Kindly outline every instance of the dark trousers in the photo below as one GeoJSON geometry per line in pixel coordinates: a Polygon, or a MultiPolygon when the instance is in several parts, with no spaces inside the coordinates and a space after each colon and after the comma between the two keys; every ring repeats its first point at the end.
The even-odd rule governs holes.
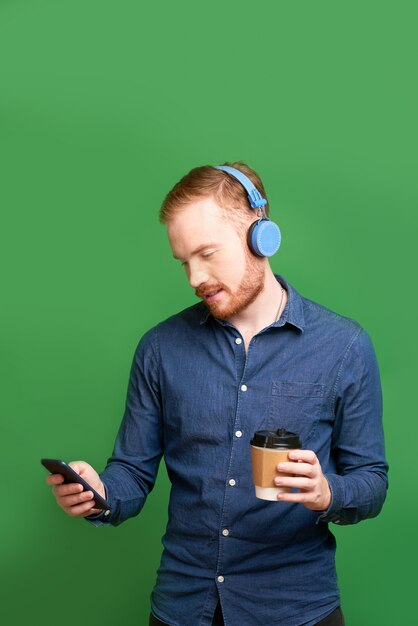
{"type": "MultiPolygon", "coordinates": [[[[318,622],[316,626],[345,626],[344,618],[340,606],[327,617],[319,622],[318,622]]],[[[218,602],[212,622],[212,626],[224,626],[223,617],[220,604],[218,602]]],[[[149,621],[149,626],[170,626],[166,623],[161,621],[155,617],[151,613],[149,621]]]]}

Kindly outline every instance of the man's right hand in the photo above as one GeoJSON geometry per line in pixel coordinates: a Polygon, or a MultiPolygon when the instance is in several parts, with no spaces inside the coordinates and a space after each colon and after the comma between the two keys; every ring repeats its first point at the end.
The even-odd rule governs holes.
{"type": "MultiPolygon", "coordinates": [[[[65,478],[59,474],[53,474],[46,477],[46,482],[51,486],[58,505],[69,515],[73,517],[85,517],[100,513],[100,509],[94,508],[93,492],[89,491],[83,491],[82,485],[75,483],[70,483],[62,484],[65,478]]],[[[77,474],[78,474],[98,493],[104,498],[106,497],[104,486],[97,472],[90,465],[83,461],[77,461],[68,463],[77,474]]]]}

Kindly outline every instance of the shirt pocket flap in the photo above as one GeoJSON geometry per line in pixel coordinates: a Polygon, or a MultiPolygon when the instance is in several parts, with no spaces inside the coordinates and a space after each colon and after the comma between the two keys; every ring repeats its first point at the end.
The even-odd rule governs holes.
{"type": "Polygon", "coordinates": [[[272,388],[272,395],[295,397],[310,397],[314,398],[323,397],[325,386],[317,383],[296,382],[282,381],[274,381],[272,388]]]}

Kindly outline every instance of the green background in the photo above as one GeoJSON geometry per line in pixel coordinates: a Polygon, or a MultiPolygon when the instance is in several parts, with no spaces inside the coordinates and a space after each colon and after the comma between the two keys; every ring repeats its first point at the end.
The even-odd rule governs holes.
{"type": "Polygon", "coordinates": [[[416,290],[417,172],[416,3],[371,1],[166,2],[144,3],[137,0],[0,0],[0,251],[1,271],[0,370],[1,392],[1,543],[0,618],[3,624],[68,625],[145,624],[166,520],[168,484],[164,468],[142,514],[116,529],[95,529],[83,521],[70,519],[57,507],[44,481],[41,456],[87,460],[100,471],[110,453],[122,413],[131,360],[139,337],[152,325],[195,301],[181,269],[171,257],[164,227],[158,224],[157,213],[163,197],[180,176],[196,165],[242,159],[260,172],[269,195],[273,218],[281,224],[284,244],[271,265],[306,296],[359,321],[369,331],[379,356],[384,393],[387,452],[391,468],[389,496],[381,516],[353,527],[333,528],[338,540],[338,569],[347,626],[411,624],[416,614],[417,483],[413,458],[418,431],[413,400],[416,372],[416,290]]]}

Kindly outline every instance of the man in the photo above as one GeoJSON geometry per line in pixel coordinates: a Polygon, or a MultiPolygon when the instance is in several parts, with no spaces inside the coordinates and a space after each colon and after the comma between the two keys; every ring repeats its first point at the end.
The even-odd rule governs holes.
{"type": "Polygon", "coordinates": [[[274,275],[261,247],[271,248],[271,240],[253,238],[254,228],[276,228],[267,218],[268,206],[262,181],[252,169],[241,163],[195,168],[173,187],[163,203],[160,218],[167,225],[170,244],[200,302],[154,327],[143,337],[135,353],[124,416],[111,459],[100,476],[84,461],[71,464],[110,504],[110,515],[95,509],[91,493],[74,484],[62,485],[59,474],[48,478],[60,506],[71,516],[88,517],[93,524],[117,524],[139,512],[154,482],[163,453],[171,484],[168,527],[163,540],[164,550],[153,595],[150,624],[178,626],[242,625],[335,626],[343,624],[334,562],[335,542],[327,523],[350,524],[378,514],[386,497],[387,466],[384,458],[379,374],[373,349],[367,334],[356,322],[340,316],[303,297],[281,277],[274,275]],[[250,443],[255,430],[285,428],[300,435],[303,449],[290,453],[290,461],[282,464],[275,484],[291,489],[278,494],[276,503],[257,499],[252,485],[250,443]],[[256,188],[256,201],[247,195],[252,183],[256,188]]]}

